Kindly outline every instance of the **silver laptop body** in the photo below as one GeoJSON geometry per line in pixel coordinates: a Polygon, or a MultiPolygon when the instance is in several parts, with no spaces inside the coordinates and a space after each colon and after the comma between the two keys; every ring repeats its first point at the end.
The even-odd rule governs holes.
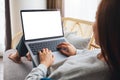
{"type": "Polygon", "coordinates": [[[35,63],[35,66],[38,66],[39,64],[39,62],[37,52],[43,48],[53,49],[52,52],[53,50],[53,54],[55,57],[55,63],[60,61],[66,58],[67,57],[63,55],[56,50],[58,49],[54,50],[55,48],[57,48],[52,46],[56,43],[57,45],[56,46],[60,43],[66,41],[64,37],[64,35],[62,25],[60,11],[58,10],[22,10],[20,11],[22,24],[23,30],[23,34],[25,38],[25,41],[24,41],[27,48],[30,53],[34,63],[35,63]]]}

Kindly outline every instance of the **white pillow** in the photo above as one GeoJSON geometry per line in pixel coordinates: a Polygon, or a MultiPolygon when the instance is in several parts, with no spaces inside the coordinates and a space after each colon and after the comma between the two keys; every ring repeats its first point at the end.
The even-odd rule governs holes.
{"type": "Polygon", "coordinates": [[[90,38],[83,38],[79,36],[77,36],[77,32],[66,32],[65,35],[65,39],[66,37],[67,41],[73,45],[78,49],[84,49],[88,48],[88,45],[90,41],[90,38]]]}

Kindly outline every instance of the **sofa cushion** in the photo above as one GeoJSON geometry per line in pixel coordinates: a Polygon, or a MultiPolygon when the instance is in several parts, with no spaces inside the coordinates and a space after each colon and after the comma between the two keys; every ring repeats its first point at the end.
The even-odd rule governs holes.
{"type": "Polygon", "coordinates": [[[65,35],[65,39],[66,37],[67,41],[73,45],[78,49],[87,49],[88,48],[88,44],[89,44],[91,38],[84,38],[80,36],[77,35],[77,32],[66,32],[65,35]]]}
{"type": "Polygon", "coordinates": [[[11,60],[8,58],[8,56],[10,53],[14,53],[17,51],[13,49],[10,50],[6,51],[3,55],[4,69],[4,79],[2,80],[24,80],[24,79],[28,74],[31,70],[32,68],[32,62],[28,61],[27,60],[24,56],[22,59],[22,63],[20,64],[15,63],[11,60]]]}

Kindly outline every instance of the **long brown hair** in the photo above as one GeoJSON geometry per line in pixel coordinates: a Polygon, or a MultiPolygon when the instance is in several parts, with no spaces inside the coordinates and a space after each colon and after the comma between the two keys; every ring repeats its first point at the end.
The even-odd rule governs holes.
{"type": "Polygon", "coordinates": [[[107,62],[110,68],[112,78],[111,76],[111,80],[120,80],[120,0],[102,0],[99,6],[97,14],[97,21],[98,31],[99,41],[102,53],[103,53],[103,55],[107,62]]]}

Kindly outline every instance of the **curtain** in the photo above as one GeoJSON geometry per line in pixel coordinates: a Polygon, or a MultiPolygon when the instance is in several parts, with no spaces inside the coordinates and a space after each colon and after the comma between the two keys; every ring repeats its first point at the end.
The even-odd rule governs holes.
{"type": "Polygon", "coordinates": [[[5,1],[4,0],[0,0],[0,58],[3,54],[4,52],[5,42],[4,44],[5,40],[4,41],[5,33],[5,1]]]}
{"type": "Polygon", "coordinates": [[[63,1],[65,0],[47,0],[47,9],[60,9],[61,13],[61,16],[64,17],[64,2],[63,1]]]}
{"type": "Polygon", "coordinates": [[[5,22],[6,26],[5,37],[5,50],[7,50],[11,48],[11,26],[10,13],[10,9],[9,0],[5,0],[5,18],[6,22],[5,20],[6,24],[5,22]]]}

